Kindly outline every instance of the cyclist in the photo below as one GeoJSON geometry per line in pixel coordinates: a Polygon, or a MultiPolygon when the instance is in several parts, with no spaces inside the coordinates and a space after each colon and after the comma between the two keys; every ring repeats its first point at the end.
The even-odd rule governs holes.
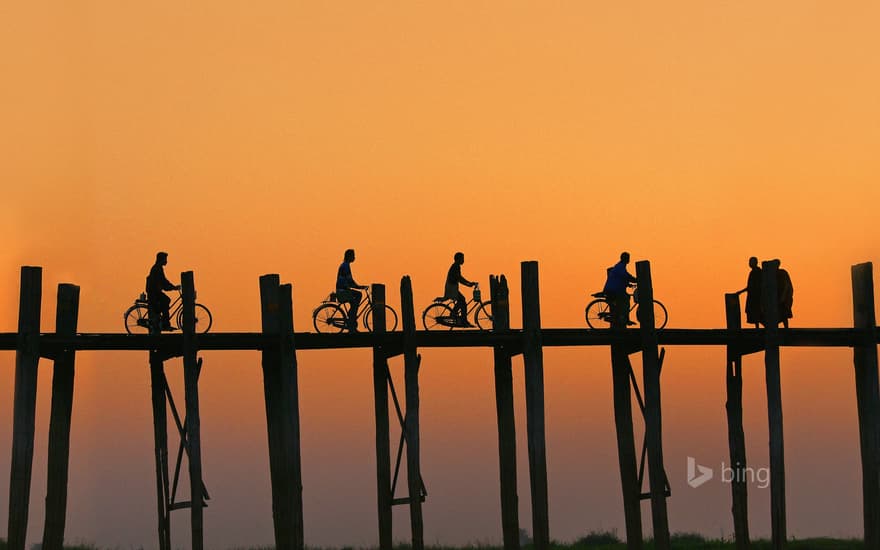
{"type": "Polygon", "coordinates": [[[620,256],[620,261],[612,267],[607,269],[607,279],[603,291],[611,309],[612,317],[613,321],[611,326],[624,326],[634,325],[635,323],[628,319],[630,305],[627,291],[627,287],[637,282],[637,279],[627,271],[626,266],[630,260],[630,256],[628,252],[623,252],[620,256]]]}
{"type": "Polygon", "coordinates": [[[357,325],[358,308],[363,294],[356,289],[365,289],[369,287],[362,285],[358,285],[354,280],[351,271],[350,264],[355,261],[355,251],[352,249],[347,249],[344,254],[344,261],[338,268],[336,284],[336,292],[337,300],[342,303],[348,303],[349,307],[347,323],[348,327],[351,332],[358,332],[357,325]]]}
{"type": "Polygon", "coordinates": [[[156,256],[156,260],[150,271],[146,281],[146,288],[148,307],[151,317],[158,312],[159,318],[159,324],[158,326],[160,331],[173,331],[170,322],[169,307],[172,300],[162,291],[167,290],[180,290],[180,286],[172,284],[166,277],[164,271],[164,267],[167,263],[168,253],[160,251],[156,256]]]}
{"type": "Polygon", "coordinates": [[[459,284],[463,284],[472,288],[478,283],[469,281],[462,276],[461,271],[461,266],[464,262],[464,254],[461,252],[456,252],[454,256],[454,261],[449,269],[445,283],[444,298],[455,300],[455,306],[453,309],[453,315],[457,317],[457,324],[466,327],[474,327],[466,318],[466,300],[459,290],[459,284]]]}

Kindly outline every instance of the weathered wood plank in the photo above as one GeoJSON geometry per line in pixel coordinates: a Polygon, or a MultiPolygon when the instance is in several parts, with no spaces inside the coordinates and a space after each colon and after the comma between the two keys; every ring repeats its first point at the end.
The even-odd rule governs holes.
{"type": "Polygon", "coordinates": [[[291,535],[295,550],[302,550],[304,546],[304,523],[303,516],[301,446],[298,383],[298,370],[293,319],[292,284],[284,284],[279,286],[280,309],[280,363],[282,384],[279,389],[282,396],[282,412],[283,426],[286,432],[284,437],[290,496],[289,505],[291,509],[291,535]]]}
{"type": "Polygon", "coordinates": [[[413,550],[424,550],[424,531],[421,499],[422,481],[420,466],[420,416],[419,373],[421,358],[417,351],[415,338],[416,322],[411,278],[407,275],[401,279],[401,305],[403,321],[403,338],[406,417],[405,415],[405,432],[407,451],[407,467],[412,545],[413,550]]]}
{"type": "Polygon", "coordinates": [[[21,270],[20,303],[16,349],[16,360],[13,414],[13,433],[8,515],[7,545],[10,550],[25,550],[34,446],[38,364],[40,356],[40,331],[42,267],[23,266],[21,270]]]}
{"type": "MultiPolygon", "coordinates": [[[[729,450],[731,467],[735,473],[734,478],[731,483],[732,503],[732,511],[737,550],[746,550],[750,544],[748,520],[748,504],[745,471],[747,466],[743,419],[742,396],[742,355],[739,346],[727,345],[726,383],[727,399],[726,406],[729,450]]],[[[730,293],[725,295],[725,303],[727,326],[729,331],[741,330],[741,314],[738,294],[730,293]]]]}
{"type": "MultiPolygon", "coordinates": [[[[46,550],[62,550],[66,520],[71,421],[73,400],[75,367],[75,350],[67,350],[57,354],[54,364],[52,387],[52,398],[50,418],[47,467],[47,493],[45,505],[45,518],[42,548],[46,550]]],[[[60,284],[58,288],[56,322],[56,334],[75,335],[77,328],[80,288],[71,284],[60,284]]]]}
{"type": "MultiPolygon", "coordinates": [[[[376,432],[377,505],[378,509],[379,547],[383,550],[392,550],[393,543],[392,536],[391,454],[390,445],[388,386],[387,380],[388,374],[387,356],[382,346],[378,344],[373,346],[373,374],[376,432]]],[[[372,289],[373,311],[372,309],[373,332],[380,336],[386,332],[385,297],[385,288],[383,284],[373,284],[372,289]]]]}

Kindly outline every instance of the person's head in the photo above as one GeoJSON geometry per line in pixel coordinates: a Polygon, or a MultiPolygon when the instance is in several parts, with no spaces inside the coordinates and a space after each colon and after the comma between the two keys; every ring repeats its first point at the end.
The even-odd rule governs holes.
{"type": "Polygon", "coordinates": [[[167,259],[168,255],[165,251],[161,251],[157,253],[156,258],[156,263],[163,266],[167,264],[167,259]]]}
{"type": "Polygon", "coordinates": [[[464,264],[464,254],[461,252],[456,252],[454,256],[454,262],[460,265],[464,264]]]}
{"type": "Polygon", "coordinates": [[[751,268],[757,268],[758,266],[758,261],[757,257],[750,257],[749,262],[750,269],[751,268]]]}
{"type": "Polygon", "coordinates": [[[354,249],[347,249],[344,254],[344,261],[349,263],[355,261],[355,253],[354,249]]]}
{"type": "Polygon", "coordinates": [[[620,256],[620,260],[625,264],[628,264],[630,260],[630,254],[627,252],[622,252],[620,256]]]}

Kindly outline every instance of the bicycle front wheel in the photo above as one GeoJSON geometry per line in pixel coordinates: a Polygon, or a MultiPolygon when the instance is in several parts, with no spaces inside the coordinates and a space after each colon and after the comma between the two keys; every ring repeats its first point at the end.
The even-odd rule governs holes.
{"type": "MultiPolygon", "coordinates": [[[[206,307],[200,304],[195,304],[195,332],[201,334],[207,333],[212,325],[212,315],[206,307]]],[[[182,307],[176,318],[177,328],[183,330],[183,310],[182,307]]]]}
{"type": "Polygon", "coordinates": [[[313,313],[313,324],[316,331],[320,333],[340,333],[347,327],[347,317],[342,308],[333,303],[327,303],[318,307],[313,313]]]}
{"type": "Polygon", "coordinates": [[[667,311],[665,307],[662,303],[655,299],[653,302],[654,308],[655,326],[657,330],[663,329],[666,325],[668,320],[668,316],[667,311]]]}
{"type": "MultiPolygon", "coordinates": [[[[386,327],[386,331],[390,332],[395,330],[397,328],[398,318],[397,314],[391,307],[386,304],[384,307],[386,320],[385,323],[386,327]]],[[[366,330],[372,332],[373,330],[373,314],[374,310],[371,306],[364,314],[363,324],[366,330]]]]}
{"type": "Polygon", "coordinates": [[[476,310],[474,318],[476,324],[480,330],[491,330],[493,327],[493,319],[491,302],[483,302],[476,310]]]}
{"type": "Polygon", "coordinates": [[[124,319],[126,331],[129,334],[145,334],[149,333],[148,307],[140,305],[134,305],[127,310],[124,315],[124,319]]]}
{"type": "Polygon", "coordinates": [[[585,309],[585,317],[587,325],[592,329],[610,328],[611,314],[608,302],[604,299],[600,298],[590,302],[585,309]]]}
{"type": "Polygon", "coordinates": [[[422,316],[423,324],[425,330],[452,330],[455,325],[453,315],[452,308],[446,304],[442,303],[433,303],[425,309],[422,316]]]}

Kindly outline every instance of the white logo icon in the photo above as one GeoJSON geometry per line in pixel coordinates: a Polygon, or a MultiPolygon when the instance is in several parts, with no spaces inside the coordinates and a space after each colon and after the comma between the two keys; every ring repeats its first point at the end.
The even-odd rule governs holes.
{"type": "Polygon", "coordinates": [[[697,464],[695,459],[689,456],[687,459],[687,482],[692,488],[696,488],[702,485],[712,479],[714,474],[711,468],[700,465],[697,464]],[[699,470],[699,475],[697,475],[697,470],[699,470]]]}

